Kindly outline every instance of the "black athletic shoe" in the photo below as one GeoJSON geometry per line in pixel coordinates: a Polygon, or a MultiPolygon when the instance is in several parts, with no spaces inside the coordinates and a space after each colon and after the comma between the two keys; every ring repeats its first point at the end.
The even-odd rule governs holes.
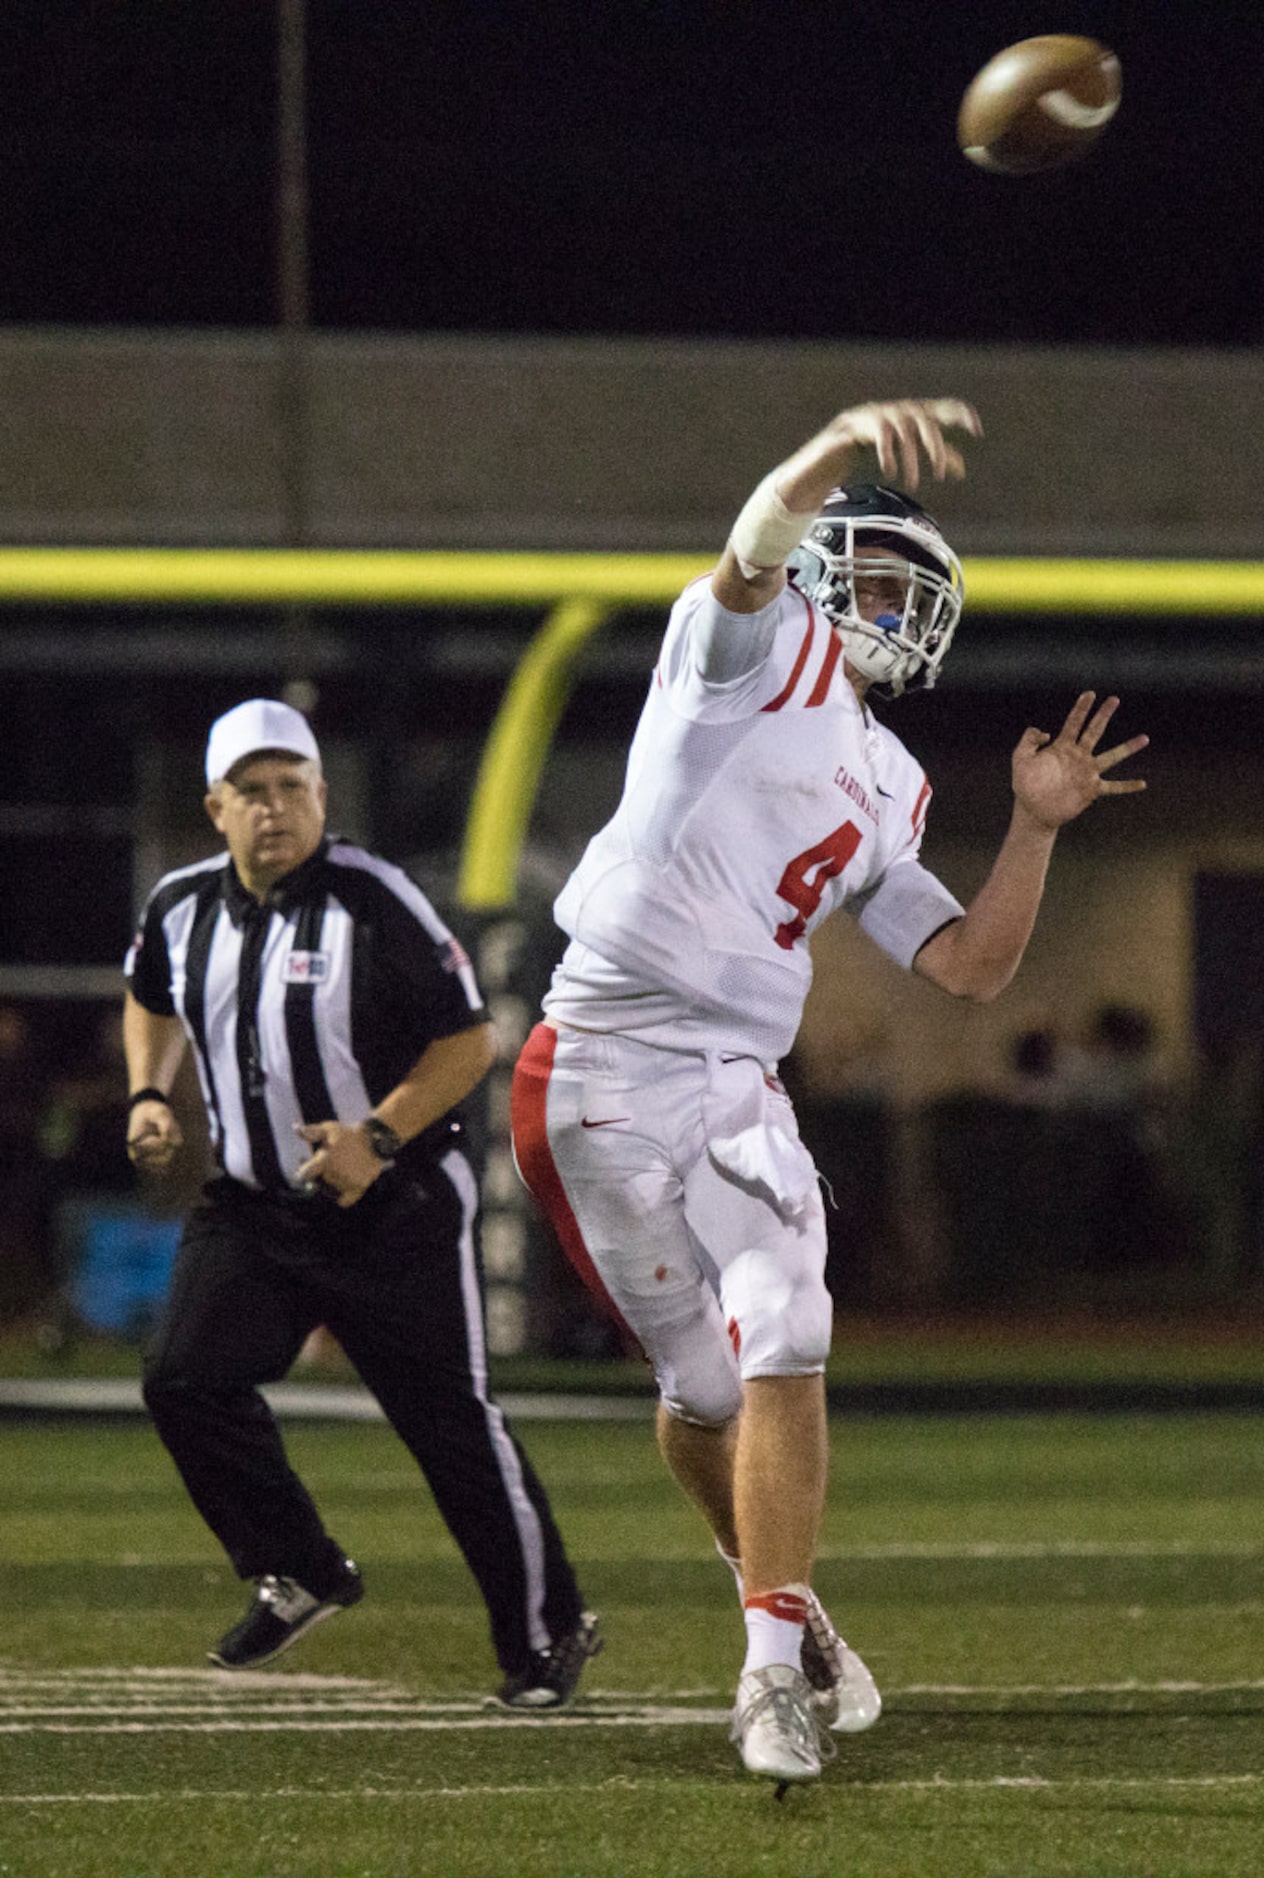
{"type": "Polygon", "coordinates": [[[211,1663],[229,1669],[249,1669],[267,1663],[290,1647],[314,1625],[361,1600],[365,1591],[358,1567],[349,1559],[344,1561],[343,1575],[337,1586],[319,1599],[292,1578],[269,1574],[260,1579],[258,1589],[243,1619],[208,1654],[211,1663]]]}
{"type": "Polygon", "coordinates": [[[601,1651],[604,1642],[596,1613],[582,1612],[574,1630],[553,1642],[548,1649],[534,1653],[524,1671],[506,1678],[496,1698],[504,1706],[517,1709],[554,1710],[568,1706],[574,1697],[586,1662],[601,1651]]]}

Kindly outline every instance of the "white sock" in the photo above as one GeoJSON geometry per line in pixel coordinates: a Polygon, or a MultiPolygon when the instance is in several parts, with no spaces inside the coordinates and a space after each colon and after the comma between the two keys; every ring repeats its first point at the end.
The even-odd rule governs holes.
{"type": "Polygon", "coordinates": [[[806,1621],[808,1588],[805,1584],[795,1583],[744,1599],[744,1611],[747,1633],[747,1652],[742,1673],[780,1664],[788,1664],[800,1670],[803,1634],[806,1621]]]}
{"type": "Polygon", "coordinates": [[[720,1557],[728,1566],[732,1572],[736,1582],[739,1599],[744,1604],[745,1598],[744,1583],[741,1568],[740,1561],[725,1550],[718,1540],[716,1540],[716,1549],[720,1557]]]}

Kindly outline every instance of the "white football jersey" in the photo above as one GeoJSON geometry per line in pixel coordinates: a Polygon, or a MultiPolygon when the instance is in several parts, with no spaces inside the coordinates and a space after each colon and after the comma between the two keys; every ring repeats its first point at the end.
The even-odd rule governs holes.
{"type": "Polygon", "coordinates": [[[555,918],[571,939],[544,1005],[551,1016],[592,1030],[628,1030],[672,1048],[735,1050],[775,1063],[793,1044],[813,972],[807,939],[840,906],[852,913],[882,948],[907,968],[925,940],[964,909],[917,860],[931,790],[924,773],[897,738],[863,708],[845,674],[841,641],[825,616],[791,585],[759,616],[729,615],[717,604],[707,577],[688,586],[673,608],[646,703],[630,749],[623,798],[613,818],[594,838],[555,903],[555,918]],[[720,682],[705,673],[744,667],[720,682]]]}

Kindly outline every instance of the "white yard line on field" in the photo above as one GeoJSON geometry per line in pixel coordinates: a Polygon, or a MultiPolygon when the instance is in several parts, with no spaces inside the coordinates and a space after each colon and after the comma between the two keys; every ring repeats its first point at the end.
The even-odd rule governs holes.
{"type": "MultiPolygon", "coordinates": [[[[0,1378],[0,1411],[145,1415],[140,1380],[127,1378],[0,1378]]],[[[648,1395],[572,1394],[546,1392],[498,1393],[497,1401],[512,1421],[643,1421],[654,1417],[654,1402],[648,1395]]],[[[282,1418],[384,1423],[384,1413],[374,1397],[360,1384],[279,1383],[266,1385],[261,1391],[275,1412],[282,1418]]]]}
{"type": "Polygon", "coordinates": [[[402,1717],[395,1720],[343,1720],[335,1722],[271,1722],[239,1719],[194,1723],[121,1722],[108,1724],[0,1724],[0,1736],[20,1734],[60,1735],[118,1735],[187,1734],[191,1735],[293,1733],[308,1735],[327,1733],[427,1733],[490,1732],[548,1728],[557,1730],[671,1727],[704,1723],[715,1726],[730,1722],[730,1709],[711,1711],[665,1711],[634,1716],[605,1716],[574,1712],[544,1720],[537,1717],[509,1715],[481,1719],[402,1717]]]}
{"type": "MultiPolygon", "coordinates": [[[[422,1699],[395,1685],[362,1679],[275,1673],[230,1677],[223,1671],[107,1669],[30,1672],[0,1663],[0,1734],[60,1734],[451,1732],[537,1728],[589,1729],[723,1726],[730,1718],[726,1692],[713,1689],[599,1692],[562,1715],[523,1714],[500,1709],[486,1695],[422,1699]]],[[[1131,1697],[1203,1697],[1264,1692],[1264,1680],[1129,1680],[1096,1683],[1022,1684],[919,1683],[887,1687],[887,1704],[930,1698],[966,1702],[1131,1697]]]]}
{"type": "Polygon", "coordinates": [[[58,1669],[32,1670],[0,1657],[0,1688],[21,1686],[26,1687],[105,1684],[112,1686],[126,1682],[152,1689],[153,1685],[169,1684],[221,1689],[225,1692],[276,1692],[280,1689],[298,1694],[314,1691],[355,1692],[404,1695],[408,1692],[375,1679],[285,1671],[233,1671],[185,1666],[87,1666],[58,1669]]]}
{"type": "Polygon", "coordinates": [[[1072,1697],[1149,1694],[1164,1695],[1203,1695],[1264,1690],[1264,1679],[1215,1681],[1165,1680],[1149,1682],[1130,1679],[1123,1681],[1092,1684],[1021,1684],[1017,1685],[911,1684],[887,1691],[892,1696],[998,1697],[1072,1697]]]}
{"type": "MultiPolygon", "coordinates": [[[[715,1781],[666,1777],[655,1779],[618,1777],[594,1782],[565,1781],[495,1785],[394,1788],[370,1787],[342,1789],[290,1788],[261,1791],[226,1789],[104,1793],[0,1793],[0,1804],[32,1806],[147,1804],[246,1802],[253,1806],[272,1800],[302,1800],[305,1806],[317,1802],[476,1800],[559,1794],[567,1795],[646,1791],[715,1791],[715,1781]]],[[[1224,1789],[1240,1791],[1264,1786],[1264,1773],[1180,1776],[1155,1774],[1146,1776],[980,1777],[846,1781],[839,1790],[847,1795],[944,1795],[956,1792],[1057,1794],[1067,1792],[1174,1792],[1224,1789]]]]}
{"type": "Polygon", "coordinates": [[[1222,1540],[1192,1539],[1167,1541],[1107,1541],[1085,1540],[942,1542],[894,1542],[887,1544],[824,1546],[817,1552],[818,1559],[845,1562],[952,1561],[1074,1559],[1180,1559],[1213,1558],[1251,1559],[1264,1557],[1264,1544],[1247,1540],[1222,1540]]]}
{"type": "MultiPolygon", "coordinates": [[[[848,1544],[823,1544],[816,1555],[820,1562],[847,1564],[918,1562],[1033,1562],[1082,1559],[1088,1561],[1207,1560],[1264,1560],[1264,1542],[1233,1538],[1192,1538],[1169,1540],[1138,1540],[1056,1539],[956,1541],[900,1541],[848,1544]]],[[[149,1555],[131,1551],[80,1559],[64,1558],[60,1563],[145,1569],[205,1566],[207,1557],[201,1553],[149,1555]]],[[[16,1560],[24,1570],[37,1569],[42,1560],[16,1560]]],[[[409,1485],[409,1475],[391,1476],[389,1484],[409,1485]]],[[[686,1556],[677,1562],[690,1565],[698,1561],[686,1556]]]]}

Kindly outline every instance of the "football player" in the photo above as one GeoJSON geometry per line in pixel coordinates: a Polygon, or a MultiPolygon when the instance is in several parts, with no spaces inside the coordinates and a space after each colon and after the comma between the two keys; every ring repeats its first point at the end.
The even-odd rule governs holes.
{"type": "Polygon", "coordinates": [[[981,430],[974,408],[957,398],[870,403],[845,410],[762,482],[743,507],[716,569],[687,588],[674,606],[629,757],[623,798],[611,822],[594,836],[554,907],[569,942],[514,1075],[513,1124],[517,1163],[574,1264],[632,1331],[655,1368],[661,1453],[703,1513],[737,1578],[748,1634],[732,1726],[746,1768],[784,1784],[818,1775],[830,1728],[857,1732],[877,1719],[881,1699],[863,1662],[841,1639],[810,1585],[828,1469],[824,1369],[831,1336],[824,1216],[816,1173],[776,1070],[795,1039],[811,977],[810,934],[842,907],[892,957],[957,997],[990,1001],[1011,979],[1030,939],[1057,830],[1099,798],[1144,787],[1109,774],[1148,741],[1143,735],[1101,750],[1118,699],[1080,695],[1056,735],[1029,728],[1013,753],[1013,818],[986,884],[965,907],[918,859],[931,789],[920,766],[870,709],[869,693],[934,684],[962,610],[960,561],[914,495],[925,472],[938,481],[965,474],[960,442],[981,430]],[[881,483],[851,483],[865,450],[875,453],[881,483]]]}

